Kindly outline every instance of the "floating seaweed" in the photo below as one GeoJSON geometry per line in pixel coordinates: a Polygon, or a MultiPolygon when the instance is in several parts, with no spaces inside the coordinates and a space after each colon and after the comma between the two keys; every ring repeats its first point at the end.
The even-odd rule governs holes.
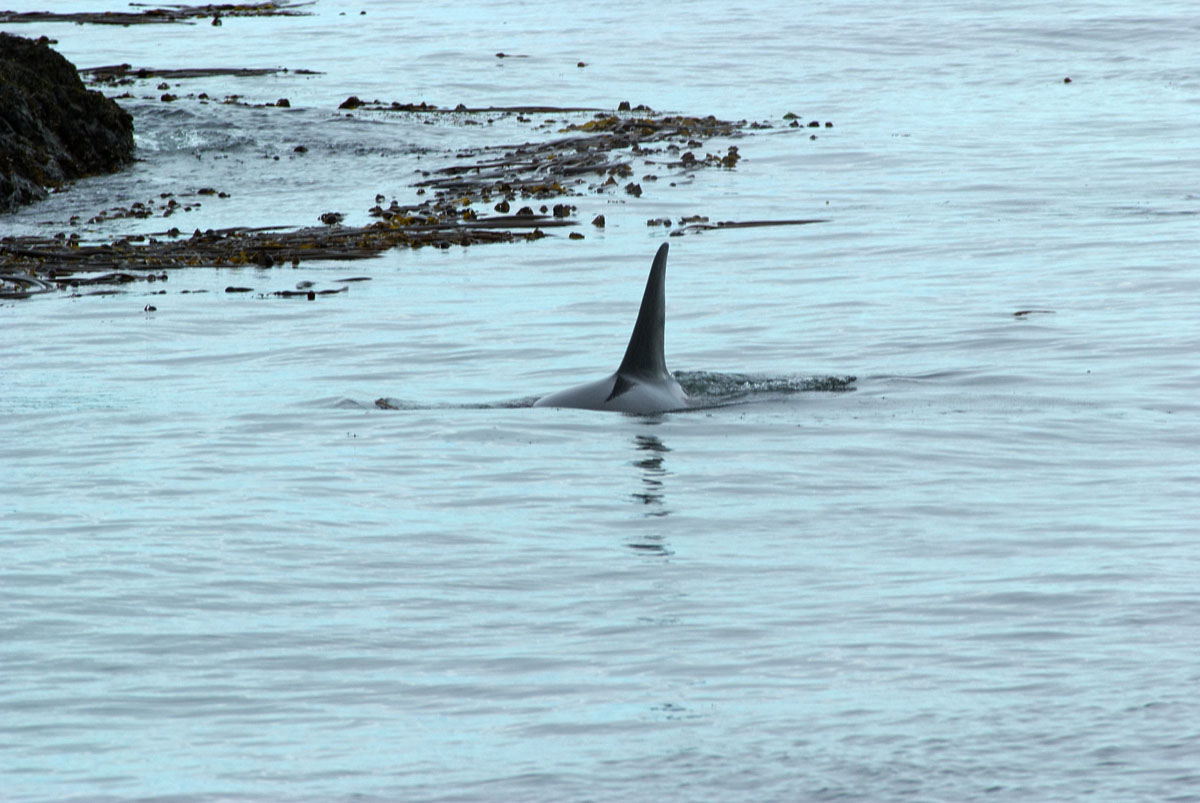
{"type": "Polygon", "coordinates": [[[191,24],[194,19],[213,18],[213,24],[219,24],[220,17],[308,16],[311,12],[299,10],[306,6],[312,5],[315,0],[307,2],[273,2],[226,4],[212,4],[196,6],[176,5],[136,12],[50,12],[46,11],[26,12],[0,11],[0,23],[28,23],[69,22],[79,24],[131,25],[136,24],[180,23],[191,24]]]}
{"type": "Polygon", "coordinates": [[[178,69],[134,68],[127,63],[80,69],[79,73],[89,79],[93,84],[116,85],[125,85],[137,80],[157,79],[168,80],[180,80],[198,78],[225,77],[258,77],[277,74],[320,75],[320,72],[306,69],[270,68],[184,68],[178,69]]]}
{"type": "MultiPolygon", "coordinates": [[[[181,268],[295,265],[314,260],[354,260],[373,257],[390,248],[446,247],[539,239],[551,228],[575,226],[575,205],[551,199],[588,194],[602,194],[620,188],[635,196],[643,194],[641,184],[627,180],[633,173],[632,160],[662,153],[665,166],[688,173],[701,168],[732,169],[740,157],[735,146],[720,154],[695,155],[706,139],[738,137],[749,124],[706,117],[659,115],[639,106],[624,113],[596,113],[590,120],[564,125],[560,137],[541,142],[477,147],[455,151],[452,164],[426,173],[415,185],[420,202],[383,206],[383,195],[368,212],[377,221],[365,226],[343,226],[341,212],[328,211],[318,216],[325,225],[288,230],[278,226],[196,230],[187,238],[176,228],[153,235],[134,235],[104,244],[84,244],[77,235],[6,237],[0,240],[0,270],[6,277],[4,290],[21,298],[54,287],[151,281],[166,277],[164,271],[181,268]]],[[[809,219],[710,222],[703,216],[683,217],[671,235],[716,229],[808,224],[821,221],[809,219]]],[[[200,202],[180,202],[165,192],[160,199],[105,211],[92,222],[126,216],[167,215],[200,202]]],[[[443,111],[422,102],[415,113],[476,114],[462,106],[443,111]]],[[[548,110],[552,107],[503,107],[506,114],[518,109],[548,110]]],[[[203,187],[196,195],[225,195],[203,187]]],[[[591,221],[595,227],[605,226],[602,214],[591,221]]],[[[670,226],[669,219],[651,222],[670,226]]]]}
{"type": "Polygon", "coordinates": [[[52,282],[29,273],[15,273],[13,274],[0,274],[0,298],[11,299],[23,299],[34,295],[51,291],[56,289],[56,285],[52,282]]]}
{"type": "Polygon", "coordinates": [[[687,234],[718,229],[730,229],[781,226],[800,225],[828,222],[828,219],[793,219],[738,221],[721,221],[714,223],[709,223],[707,218],[683,218],[680,222],[682,227],[671,232],[671,236],[681,236],[687,234]]]}
{"type": "MultiPolygon", "coordinates": [[[[6,276],[23,277],[25,282],[50,282],[63,289],[85,283],[115,284],[166,277],[156,272],[179,268],[299,265],[301,261],[365,259],[395,247],[440,247],[543,238],[543,228],[572,225],[569,221],[538,215],[500,217],[477,220],[464,219],[408,221],[382,221],[363,227],[323,226],[281,232],[280,227],[236,228],[195,232],[187,239],[125,238],[109,244],[82,244],[76,239],[25,237],[0,239],[0,268],[6,276]],[[151,275],[138,275],[138,271],[152,271],[151,275]],[[99,276],[80,278],[85,273],[99,276]]],[[[16,289],[21,298],[30,292],[16,289]]]]}
{"type": "Polygon", "coordinates": [[[739,136],[748,123],[723,121],[713,117],[630,115],[600,113],[586,122],[568,125],[560,131],[570,135],[545,142],[489,146],[458,152],[459,163],[432,172],[415,186],[430,189],[442,197],[458,197],[464,203],[490,203],[494,196],[510,202],[517,197],[543,199],[589,191],[602,192],[621,186],[626,193],[640,198],[644,190],[639,183],[618,181],[633,175],[632,158],[661,153],[682,155],[666,165],[687,171],[704,167],[733,167],[737,160],[737,147],[730,147],[724,156],[709,154],[700,160],[683,147],[700,148],[702,138],[739,136]]]}

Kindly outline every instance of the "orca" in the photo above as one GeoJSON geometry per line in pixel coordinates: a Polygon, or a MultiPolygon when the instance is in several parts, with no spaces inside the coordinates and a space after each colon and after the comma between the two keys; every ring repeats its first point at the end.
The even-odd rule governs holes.
{"type": "Polygon", "coordinates": [[[687,408],[692,403],[666,366],[664,353],[665,297],[665,273],[668,243],[660,246],[652,263],[636,322],[623,359],[616,372],[606,378],[552,393],[537,400],[533,406],[603,410],[646,415],[687,408]]]}

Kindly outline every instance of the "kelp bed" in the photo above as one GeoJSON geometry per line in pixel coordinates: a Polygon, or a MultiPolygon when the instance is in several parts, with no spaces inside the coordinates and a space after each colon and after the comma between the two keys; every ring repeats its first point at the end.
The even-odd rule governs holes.
{"type": "Polygon", "coordinates": [[[128,63],[79,69],[80,75],[86,77],[94,85],[116,86],[130,84],[136,81],[154,78],[166,80],[179,80],[197,78],[226,77],[257,77],[290,73],[298,75],[321,75],[318,71],[303,69],[290,70],[286,68],[200,68],[168,69],[134,68],[128,63]]]}
{"type": "Polygon", "coordinates": [[[42,11],[26,12],[0,11],[0,23],[30,23],[69,22],[79,24],[127,25],[166,23],[190,23],[197,19],[211,18],[214,24],[218,24],[221,17],[301,16],[310,13],[301,9],[313,2],[264,2],[259,3],[210,4],[197,6],[174,5],[135,12],[58,12],[42,11]]]}
{"type": "MultiPolygon", "coordinates": [[[[615,193],[641,196],[641,184],[633,179],[633,160],[673,174],[685,175],[702,168],[733,169],[741,157],[735,145],[722,153],[698,153],[705,139],[739,137],[745,129],[765,124],[723,121],[715,118],[656,114],[646,108],[630,109],[624,103],[622,111],[598,113],[586,122],[566,124],[560,137],[544,142],[480,147],[455,151],[453,164],[425,173],[415,186],[419,202],[383,208],[381,196],[369,213],[377,221],[367,226],[341,226],[341,214],[329,212],[320,216],[327,225],[289,230],[267,227],[196,231],[187,237],[176,228],[161,234],[126,237],[107,244],[85,244],[75,234],[50,237],[6,237],[0,240],[0,297],[15,298],[98,283],[117,284],[166,277],[165,271],[181,268],[294,265],[313,260],[353,260],[371,257],[394,247],[447,247],[538,239],[550,228],[576,226],[576,208],[568,202],[572,195],[615,193]]],[[[468,114],[497,110],[438,109],[427,104],[359,104],[355,108],[386,112],[468,114]]],[[[683,219],[676,233],[734,226],[800,224],[813,220],[727,222],[712,224],[700,217],[683,219]]],[[[575,111],[537,106],[536,114],[575,111]]],[[[505,114],[535,113],[530,109],[504,109],[505,114]]],[[[656,181],[658,176],[647,174],[640,181],[656,181]]],[[[590,222],[603,227],[602,215],[590,222]]]]}

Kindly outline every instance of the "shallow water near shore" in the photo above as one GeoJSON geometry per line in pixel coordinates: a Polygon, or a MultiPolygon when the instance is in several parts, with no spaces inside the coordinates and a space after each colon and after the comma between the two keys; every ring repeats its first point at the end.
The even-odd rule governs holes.
{"type": "Polygon", "coordinates": [[[1198,506],[1200,299],[1196,123],[1200,32],[1191,4],[914,5],[898,19],[867,3],[695,5],[649,9],[493,2],[467,9],[320,0],[307,18],[225,19],[222,26],[0,26],[23,36],[49,35],[77,66],[289,67],[273,77],[171,80],[178,102],[162,103],[155,79],[109,90],[135,115],[140,161],[124,174],[85,181],[0,221],[0,235],[75,232],[90,240],[234,226],[310,226],[329,210],[363,226],[376,196],[412,202],[417,181],[465,147],[551,138],[564,114],[470,118],[336,110],[347,96],[448,106],[647,104],[656,110],[771,123],[701,150],[742,154],[735,170],[670,171],[638,164],[643,193],[573,196],[582,242],[559,230],[536,242],[390,251],[375,259],[268,268],[191,269],[101,295],[55,292],[0,304],[0,467],[0,798],[21,801],[102,800],[1200,800],[1198,506]],[[690,383],[749,396],[711,409],[644,417],[525,407],[530,398],[611,373],[621,358],[654,250],[668,240],[667,363],[690,383]],[[84,223],[100,211],[168,194],[200,205],[171,215],[84,223]],[[822,224],[719,230],[668,238],[688,214],[717,220],[826,219],[822,224]],[[302,284],[348,290],[310,300],[269,295],[302,284]],[[805,382],[852,375],[852,389],[805,382]],[[198,92],[249,104],[199,103],[198,92]]]}

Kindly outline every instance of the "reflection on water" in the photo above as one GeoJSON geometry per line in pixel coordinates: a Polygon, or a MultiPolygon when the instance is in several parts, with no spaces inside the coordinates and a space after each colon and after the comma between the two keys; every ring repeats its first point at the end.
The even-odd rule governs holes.
{"type": "MultiPolygon", "coordinates": [[[[641,489],[630,495],[634,502],[644,508],[644,517],[663,518],[672,513],[665,505],[665,478],[670,474],[664,466],[664,455],[670,451],[656,435],[639,434],[635,436],[633,443],[638,454],[631,464],[640,470],[641,489]]],[[[665,545],[663,535],[648,533],[639,536],[637,540],[627,545],[635,551],[666,556],[672,554],[671,550],[665,545]]]]}
{"type": "Polygon", "coordinates": [[[638,451],[650,453],[631,463],[642,471],[641,481],[643,487],[641,492],[633,493],[632,497],[644,505],[653,507],[645,514],[649,516],[667,516],[670,511],[662,507],[664,502],[663,488],[663,479],[668,473],[663,465],[665,453],[670,451],[656,435],[636,435],[634,443],[638,451]]]}

